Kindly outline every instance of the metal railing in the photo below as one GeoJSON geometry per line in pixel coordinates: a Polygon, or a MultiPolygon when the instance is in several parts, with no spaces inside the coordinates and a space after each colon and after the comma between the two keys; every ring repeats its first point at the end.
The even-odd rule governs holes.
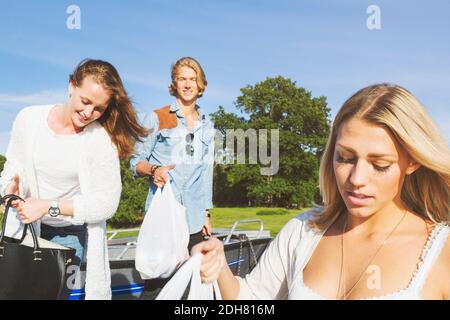
{"type": "MultiPolygon", "coordinates": [[[[107,237],[108,241],[115,240],[116,240],[120,241],[120,237],[119,239],[114,239],[117,235],[121,233],[132,232],[138,232],[140,228],[132,228],[130,229],[126,229],[108,230],[107,233],[107,237]]],[[[133,249],[136,248],[136,241],[132,241],[124,243],[123,249],[119,252],[119,254],[113,257],[110,257],[114,260],[121,260],[124,255],[126,254],[129,249],[133,249]]],[[[111,247],[112,248],[115,246],[111,247]]]]}
{"type": "MultiPolygon", "coordinates": [[[[228,233],[224,241],[224,245],[229,244],[232,236],[234,233],[238,233],[236,229],[238,225],[253,223],[259,223],[259,229],[257,235],[254,237],[250,237],[253,239],[259,239],[263,233],[264,229],[263,221],[260,219],[244,219],[235,221],[232,227],[228,233]]],[[[117,235],[121,233],[132,232],[139,232],[139,228],[132,228],[128,229],[107,230],[107,237],[108,241],[113,240],[121,240],[119,239],[114,239],[117,235]]],[[[132,241],[130,242],[126,242],[124,247],[122,251],[115,257],[114,256],[115,260],[120,260],[126,253],[130,249],[136,247],[136,241],[132,241]]]]}
{"type": "Polygon", "coordinates": [[[259,231],[257,235],[254,239],[259,239],[264,229],[263,222],[261,219],[242,219],[244,220],[239,220],[234,223],[228,235],[224,241],[224,244],[228,244],[229,243],[232,236],[235,231],[236,227],[240,224],[249,223],[258,223],[260,224],[259,231]]]}
{"type": "Polygon", "coordinates": [[[107,231],[107,235],[109,235],[107,239],[110,240],[114,239],[116,235],[121,233],[128,232],[138,232],[140,228],[133,228],[129,229],[121,229],[109,230],[107,231]]]}

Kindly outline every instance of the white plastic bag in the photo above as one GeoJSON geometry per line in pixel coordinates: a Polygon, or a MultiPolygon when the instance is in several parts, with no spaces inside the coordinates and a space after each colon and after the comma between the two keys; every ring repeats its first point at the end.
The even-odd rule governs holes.
{"type": "Polygon", "coordinates": [[[190,290],[188,296],[188,300],[215,300],[221,300],[221,296],[217,281],[210,283],[202,283],[200,276],[200,268],[202,256],[201,254],[197,253],[186,262],[182,266],[164,287],[155,300],[180,300],[191,280],[190,290]]]}
{"type": "Polygon", "coordinates": [[[142,279],[165,278],[171,276],[178,266],[189,257],[188,247],[189,237],[189,232],[185,215],[186,209],[175,199],[169,181],[162,190],[158,188],[153,198],[145,217],[139,232],[136,248],[135,263],[136,268],[140,273],[142,279]]]}
{"type": "Polygon", "coordinates": [[[9,237],[17,239],[21,239],[24,229],[24,225],[21,221],[20,216],[16,209],[11,207],[8,214],[7,221],[5,229],[5,235],[9,237]]]}
{"type": "MultiPolygon", "coordinates": [[[[5,236],[16,239],[22,239],[25,225],[21,220],[18,211],[14,208],[11,207],[8,213],[7,221],[5,229],[5,236]]],[[[40,227],[41,222],[42,221],[38,220],[32,223],[35,229],[36,233],[36,234],[39,238],[41,231],[40,233],[41,228],[40,227]]],[[[29,235],[29,228],[27,232],[29,235]]]]}

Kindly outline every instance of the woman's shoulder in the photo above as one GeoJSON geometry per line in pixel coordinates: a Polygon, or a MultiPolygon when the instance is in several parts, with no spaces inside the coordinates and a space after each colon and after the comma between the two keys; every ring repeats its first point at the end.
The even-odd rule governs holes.
{"type": "Polygon", "coordinates": [[[443,227],[444,237],[443,251],[442,253],[443,257],[443,261],[445,261],[446,267],[447,272],[448,270],[448,274],[450,277],[450,226],[448,225],[447,225],[443,227]]]}
{"type": "Polygon", "coordinates": [[[32,105],[24,108],[20,110],[16,117],[16,120],[35,119],[35,117],[45,113],[46,112],[52,107],[55,105],[32,105]]]}
{"type": "Polygon", "coordinates": [[[438,264],[445,267],[444,269],[448,270],[450,276],[450,226],[445,223],[439,223],[434,226],[432,230],[429,234],[426,243],[426,245],[422,253],[422,260],[424,258],[433,260],[437,259],[438,264]]]}
{"type": "Polygon", "coordinates": [[[440,287],[446,299],[450,299],[450,281],[442,281],[442,279],[450,279],[450,226],[445,224],[438,224],[430,235],[431,241],[429,241],[428,246],[423,254],[426,254],[429,249],[433,246],[435,246],[434,254],[427,255],[427,259],[431,260],[430,262],[435,261],[430,272],[428,280],[435,284],[433,291],[436,291],[436,287],[440,287]]]}
{"type": "Polygon", "coordinates": [[[311,227],[311,223],[317,216],[323,210],[320,208],[314,208],[300,213],[289,221],[285,225],[280,232],[283,236],[292,236],[292,235],[300,237],[312,237],[318,234],[318,230],[311,227]]]}
{"type": "Polygon", "coordinates": [[[446,268],[449,272],[450,276],[450,225],[442,223],[436,226],[430,237],[435,238],[431,241],[437,241],[436,245],[442,249],[437,251],[439,252],[441,257],[440,259],[442,263],[445,263],[446,268]]]}
{"type": "Polygon", "coordinates": [[[448,223],[441,222],[440,224],[439,222],[435,228],[444,234],[448,236],[450,232],[450,224],[448,223]]]}
{"type": "Polygon", "coordinates": [[[297,225],[301,225],[301,227],[308,231],[309,231],[313,230],[309,228],[310,224],[310,222],[313,222],[323,210],[321,207],[315,207],[300,213],[289,221],[288,223],[296,224],[297,225]]]}
{"type": "Polygon", "coordinates": [[[90,150],[95,151],[96,154],[100,153],[111,152],[117,153],[116,148],[110,136],[106,130],[98,121],[94,121],[87,126],[83,131],[82,134],[85,138],[83,145],[90,150]]]}

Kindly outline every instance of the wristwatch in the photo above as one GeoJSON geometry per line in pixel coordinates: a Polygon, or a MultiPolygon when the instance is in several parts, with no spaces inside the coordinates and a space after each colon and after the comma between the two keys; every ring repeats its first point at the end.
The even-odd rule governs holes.
{"type": "Polygon", "coordinates": [[[53,200],[49,209],[48,210],[48,214],[52,217],[56,217],[60,215],[59,201],[57,200],[53,200]]]}

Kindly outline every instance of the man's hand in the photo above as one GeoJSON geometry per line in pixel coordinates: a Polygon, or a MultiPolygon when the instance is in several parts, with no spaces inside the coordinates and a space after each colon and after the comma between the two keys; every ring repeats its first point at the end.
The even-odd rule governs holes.
{"type": "Polygon", "coordinates": [[[213,230],[212,226],[211,219],[210,217],[205,217],[205,221],[204,225],[202,229],[202,234],[205,236],[211,236],[212,234],[212,230],[213,230]]]}
{"type": "Polygon", "coordinates": [[[175,167],[175,165],[173,164],[171,165],[165,166],[157,168],[154,173],[154,178],[153,180],[156,186],[160,188],[162,188],[169,180],[169,178],[167,174],[168,171],[174,169],[175,167]]]}

